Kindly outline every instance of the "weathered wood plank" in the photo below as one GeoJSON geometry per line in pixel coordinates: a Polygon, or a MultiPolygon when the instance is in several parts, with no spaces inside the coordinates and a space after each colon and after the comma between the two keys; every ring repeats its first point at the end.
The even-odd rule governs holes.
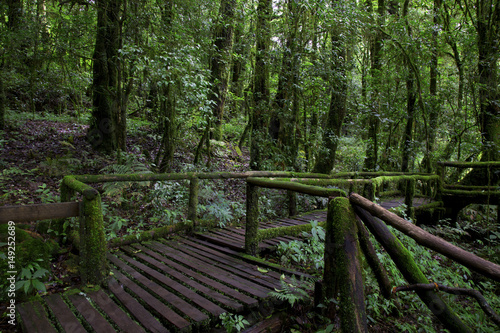
{"type": "Polygon", "coordinates": [[[169,333],[168,329],[167,329],[146,309],[133,297],[124,290],[123,286],[118,283],[113,277],[108,280],[108,286],[110,290],[120,301],[139,322],[147,329],[152,332],[157,333],[169,333]]]}
{"type": "MultiPolygon", "coordinates": [[[[257,300],[242,293],[234,289],[216,281],[204,275],[200,274],[195,271],[176,263],[145,247],[138,244],[134,244],[133,247],[148,255],[135,254],[139,257],[155,265],[166,272],[168,274],[184,280],[188,284],[195,282],[188,278],[186,280],[186,276],[192,278],[213,288],[245,304],[250,307],[254,307],[258,305],[258,301],[257,300]],[[158,261],[156,263],[147,258],[150,256],[158,261]],[[159,267],[157,263],[160,263],[159,267]]],[[[128,248],[122,248],[127,251],[128,251],[128,248]]],[[[225,302],[221,301],[221,303],[226,304],[225,302]]],[[[211,293],[209,288],[209,291],[204,291],[211,293]]],[[[220,298],[216,299],[220,301],[220,298]]]]}
{"type": "Polygon", "coordinates": [[[78,295],[71,295],[68,297],[73,304],[79,312],[96,332],[106,333],[116,331],[107,320],[94,308],[84,296],[78,295]]]}
{"type": "Polygon", "coordinates": [[[19,222],[27,222],[48,219],[55,219],[79,216],[79,202],[64,202],[60,203],[40,204],[9,206],[4,206],[0,207],[0,225],[10,221],[19,222]]]}
{"type": "Polygon", "coordinates": [[[199,271],[205,274],[207,274],[225,283],[227,283],[238,289],[243,290],[248,293],[259,298],[266,298],[269,291],[266,289],[249,281],[244,280],[232,274],[217,267],[209,265],[204,261],[199,260],[183,253],[172,249],[159,242],[153,242],[147,246],[149,246],[165,255],[170,257],[172,259],[182,261],[183,264],[191,268],[199,271]]]}
{"type": "Polygon", "coordinates": [[[28,302],[17,305],[17,310],[21,317],[23,326],[23,331],[27,333],[48,333],[57,332],[56,330],[49,321],[47,315],[43,306],[40,302],[28,302]]]}
{"type": "Polygon", "coordinates": [[[142,300],[155,311],[167,321],[179,329],[186,329],[189,327],[190,323],[163,303],[141,287],[136,284],[131,280],[117,270],[113,269],[112,271],[116,279],[122,284],[133,292],[136,296],[142,300]]]}
{"type": "MultiPolygon", "coordinates": [[[[134,321],[117,305],[113,301],[103,290],[100,290],[96,292],[91,292],[87,294],[109,317],[123,332],[127,332],[142,333],[146,331],[134,321]]],[[[67,330],[67,332],[73,332],[68,330],[67,330]]]]}
{"type": "MultiPolygon", "coordinates": [[[[195,321],[200,322],[207,320],[208,316],[193,306],[174,294],[167,290],[137,271],[114,255],[108,253],[108,260],[125,272],[127,273],[138,282],[145,286],[152,292],[195,321]]],[[[174,284],[172,280],[166,277],[163,277],[161,283],[165,282],[170,283],[169,287],[176,287],[181,288],[182,286],[178,284],[174,284]]],[[[141,269],[144,268],[148,269],[148,266],[142,265],[141,269]]],[[[194,296],[195,292],[189,295],[194,296]]],[[[152,269],[148,271],[152,274],[152,269]]],[[[184,287],[183,291],[188,288],[184,287]]],[[[206,300],[204,301],[208,302],[210,301],[206,300]]]]}
{"type": "Polygon", "coordinates": [[[196,253],[196,257],[201,259],[203,254],[208,260],[208,261],[223,269],[228,270],[244,278],[249,279],[256,283],[272,289],[280,287],[279,276],[260,272],[256,265],[252,265],[245,262],[226,255],[203,246],[189,241],[190,240],[183,239],[181,244],[186,244],[193,253],[196,253]]]}
{"type": "Polygon", "coordinates": [[[68,332],[77,333],[83,333],[87,332],[83,326],[72,311],[59,294],[54,294],[45,298],[45,300],[48,305],[61,325],[64,331],[68,332]]]}

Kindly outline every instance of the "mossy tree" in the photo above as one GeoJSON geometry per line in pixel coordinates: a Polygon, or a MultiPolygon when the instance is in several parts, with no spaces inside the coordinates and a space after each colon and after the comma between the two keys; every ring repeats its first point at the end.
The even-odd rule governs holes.
{"type": "Polygon", "coordinates": [[[342,15],[342,6],[347,6],[343,1],[332,0],[332,6],[336,15],[331,27],[332,65],[332,70],[333,76],[331,84],[331,99],[321,145],[317,153],[316,163],[313,169],[313,173],[320,173],[329,174],[334,166],[339,137],[343,123],[347,110],[347,61],[346,30],[344,26],[345,19],[342,15]]]}
{"type": "Polygon", "coordinates": [[[97,31],[93,59],[93,82],[92,87],[93,97],[91,122],[87,137],[94,149],[101,150],[109,153],[120,149],[125,151],[126,118],[120,106],[121,101],[120,94],[120,64],[118,51],[121,46],[121,21],[120,16],[122,1],[118,0],[96,0],[97,16],[97,31]]]}

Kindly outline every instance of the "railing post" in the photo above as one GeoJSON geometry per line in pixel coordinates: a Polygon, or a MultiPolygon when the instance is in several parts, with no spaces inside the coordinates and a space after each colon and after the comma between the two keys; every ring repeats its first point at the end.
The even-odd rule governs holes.
{"type": "Polygon", "coordinates": [[[258,252],[258,232],[259,224],[258,220],[259,216],[259,198],[258,187],[254,185],[247,182],[246,189],[246,220],[245,243],[245,252],[252,255],[256,255],[258,252]]]}
{"type": "Polygon", "coordinates": [[[106,255],[107,251],[107,247],[104,230],[102,210],[101,209],[101,198],[98,191],[89,186],[72,179],[67,179],[75,185],[81,187],[83,198],[82,208],[80,212],[80,224],[79,228],[80,238],[80,272],[83,283],[98,285],[104,281],[109,271],[106,255]]]}
{"type": "Polygon", "coordinates": [[[411,177],[406,180],[405,185],[405,204],[407,207],[406,214],[409,218],[414,219],[413,201],[415,194],[415,187],[416,183],[414,178],[411,177]]]}
{"type": "Polygon", "coordinates": [[[198,178],[195,173],[190,179],[189,193],[188,210],[187,219],[191,221],[192,221],[194,227],[196,223],[197,217],[198,195],[199,191],[199,178],[198,178]]]}
{"type": "MultiPolygon", "coordinates": [[[[367,332],[367,320],[365,303],[362,270],[357,232],[356,216],[348,198],[337,197],[329,202],[328,209],[325,240],[324,269],[323,284],[325,288],[325,299],[335,299],[340,293],[339,306],[342,332],[367,332]]],[[[327,317],[333,320],[336,312],[336,304],[330,302],[327,308],[327,317]]]]}
{"type": "Polygon", "coordinates": [[[288,212],[289,217],[296,216],[297,214],[297,194],[295,191],[287,190],[288,212]]]}

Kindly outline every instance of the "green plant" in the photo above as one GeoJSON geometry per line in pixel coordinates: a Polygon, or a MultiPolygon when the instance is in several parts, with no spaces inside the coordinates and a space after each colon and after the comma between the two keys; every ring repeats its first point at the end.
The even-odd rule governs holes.
{"type": "Polygon", "coordinates": [[[305,239],[304,241],[298,240],[294,240],[288,243],[280,242],[277,247],[277,254],[280,256],[282,265],[290,267],[295,266],[300,266],[310,270],[317,274],[323,269],[324,263],[324,250],[325,230],[317,223],[319,222],[314,220],[310,222],[312,228],[310,233],[304,232],[301,234],[305,239]]]}
{"type": "Polygon", "coordinates": [[[239,220],[244,216],[245,212],[241,203],[228,200],[222,191],[215,191],[211,186],[207,186],[200,190],[199,196],[201,204],[197,206],[204,219],[215,219],[221,228],[225,226],[233,220],[239,220]]]}
{"type": "Polygon", "coordinates": [[[249,322],[241,315],[232,314],[227,312],[226,312],[219,315],[219,319],[221,320],[222,324],[222,325],[225,329],[227,333],[231,333],[235,331],[239,332],[244,329],[246,325],[249,325],[249,322]]]}
{"type": "MultiPolygon", "coordinates": [[[[136,155],[122,152],[118,158],[118,162],[105,167],[100,170],[101,173],[110,174],[148,174],[152,173],[145,164],[136,159],[136,155]]],[[[123,181],[121,182],[107,182],[103,184],[104,195],[110,197],[115,196],[119,196],[118,202],[122,200],[121,195],[125,189],[131,188],[134,184],[138,186],[149,186],[150,181],[139,182],[123,181]]]]}
{"type": "Polygon", "coordinates": [[[37,259],[38,262],[30,262],[26,266],[21,269],[21,273],[18,275],[16,285],[16,290],[22,290],[27,295],[31,295],[35,291],[41,292],[45,292],[46,290],[45,284],[41,281],[49,274],[48,270],[40,266],[39,262],[43,262],[43,259],[37,259]]]}
{"type": "Polygon", "coordinates": [[[50,203],[59,202],[60,200],[59,196],[58,195],[54,195],[47,186],[45,183],[41,185],[40,184],[37,190],[35,191],[38,195],[43,203],[50,203]]]}
{"type": "Polygon", "coordinates": [[[281,289],[274,288],[276,289],[268,294],[272,297],[275,297],[279,300],[283,301],[287,301],[292,307],[297,303],[309,299],[309,295],[307,291],[301,287],[308,285],[304,281],[298,282],[294,276],[289,279],[289,283],[284,273],[280,278],[281,289]]]}

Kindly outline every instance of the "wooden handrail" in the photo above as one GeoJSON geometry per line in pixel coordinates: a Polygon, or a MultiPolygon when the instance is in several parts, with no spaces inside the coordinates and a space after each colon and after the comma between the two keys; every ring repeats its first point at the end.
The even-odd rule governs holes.
{"type": "Polygon", "coordinates": [[[4,224],[10,221],[19,222],[25,222],[50,219],[56,219],[72,217],[78,217],[80,212],[80,202],[62,202],[60,203],[56,203],[36,204],[26,205],[4,206],[0,207],[0,224],[4,224]]]}

